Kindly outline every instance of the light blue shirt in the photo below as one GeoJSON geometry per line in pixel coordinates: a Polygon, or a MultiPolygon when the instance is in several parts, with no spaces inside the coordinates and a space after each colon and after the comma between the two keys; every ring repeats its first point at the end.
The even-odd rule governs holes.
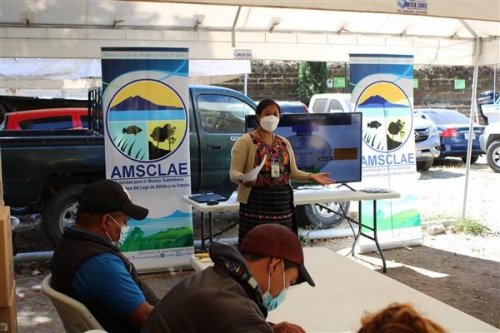
{"type": "Polygon", "coordinates": [[[93,257],[84,262],[78,269],[75,274],[72,284],[72,290],[76,298],[85,301],[97,301],[105,306],[117,315],[125,319],[140,306],[145,300],[144,295],[127,270],[122,260],[114,254],[109,253],[105,253],[93,257]]]}

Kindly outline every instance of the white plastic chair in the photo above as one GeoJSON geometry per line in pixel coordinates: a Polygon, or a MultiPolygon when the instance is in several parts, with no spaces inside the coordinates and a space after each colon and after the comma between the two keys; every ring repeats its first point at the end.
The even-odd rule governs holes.
{"type": "Polygon", "coordinates": [[[63,323],[66,333],[79,333],[95,329],[104,332],[103,328],[87,308],[87,307],[78,301],[64,294],[57,291],[51,287],[51,273],[42,280],[42,290],[51,300],[59,315],[63,323]]]}

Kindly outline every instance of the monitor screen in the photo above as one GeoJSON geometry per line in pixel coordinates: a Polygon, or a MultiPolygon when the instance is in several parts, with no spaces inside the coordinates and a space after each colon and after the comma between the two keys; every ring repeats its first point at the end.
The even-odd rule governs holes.
{"type": "MultiPolygon", "coordinates": [[[[283,114],[275,133],[288,139],[292,146],[298,168],[304,171],[313,172],[328,172],[337,183],[357,182],[361,181],[362,114],[358,112],[352,113],[319,113],[297,114],[283,114]]],[[[257,125],[255,115],[246,116],[245,123],[247,132],[255,129],[257,125]]]]}

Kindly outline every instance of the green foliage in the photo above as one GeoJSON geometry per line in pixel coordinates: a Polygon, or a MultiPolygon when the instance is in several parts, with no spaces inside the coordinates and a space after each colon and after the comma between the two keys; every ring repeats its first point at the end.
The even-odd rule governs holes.
{"type": "Polygon", "coordinates": [[[300,100],[305,104],[308,105],[311,97],[315,94],[320,93],[326,92],[327,88],[327,62],[303,62],[299,64],[298,83],[298,91],[300,100]]]}
{"type": "Polygon", "coordinates": [[[487,234],[490,230],[490,229],[476,220],[467,218],[463,219],[459,219],[456,223],[452,225],[450,229],[454,232],[456,233],[461,232],[466,234],[477,235],[482,235],[487,234]]]}
{"type": "Polygon", "coordinates": [[[193,245],[193,233],[191,228],[186,227],[172,228],[158,232],[152,235],[145,237],[143,232],[139,227],[135,227],[128,236],[123,244],[119,249],[124,252],[170,248],[187,247],[193,245]]]}

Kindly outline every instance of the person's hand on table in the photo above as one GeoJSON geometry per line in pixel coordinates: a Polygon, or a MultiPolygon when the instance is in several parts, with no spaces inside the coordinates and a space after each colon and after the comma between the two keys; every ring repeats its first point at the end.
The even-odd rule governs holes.
{"type": "Polygon", "coordinates": [[[329,177],[330,173],[327,173],[322,172],[318,173],[310,174],[309,178],[310,180],[314,180],[317,183],[323,185],[329,185],[335,183],[335,180],[330,178],[329,177]]]}
{"type": "Polygon", "coordinates": [[[298,325],[292,323],[286,322],[283,322],[273,325],[273,331],[276,333],[306,333],[306,332],[303,328],[298,325]]]}

